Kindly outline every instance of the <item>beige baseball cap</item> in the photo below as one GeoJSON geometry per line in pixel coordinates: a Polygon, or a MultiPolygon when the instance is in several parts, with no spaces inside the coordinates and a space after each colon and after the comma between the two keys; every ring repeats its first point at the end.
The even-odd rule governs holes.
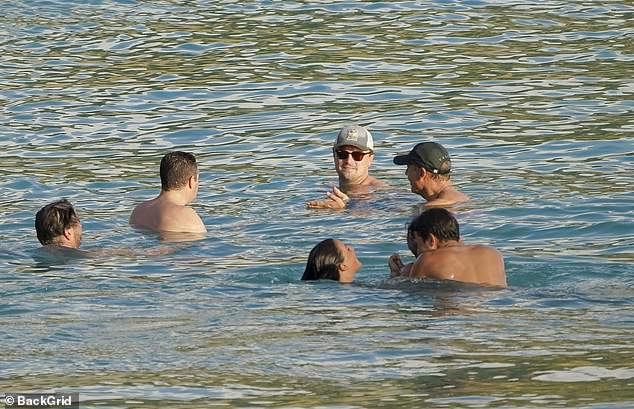
{"type": "Polygon", "coordinates": [[[374,147],[373,138],[370,132],[366,128],[356,125],[348,125],[341,129],[337,136],[334,146],[334,150],[342,146],[348,145],[356,147],[364,151],[373,151],[374,147]]]}

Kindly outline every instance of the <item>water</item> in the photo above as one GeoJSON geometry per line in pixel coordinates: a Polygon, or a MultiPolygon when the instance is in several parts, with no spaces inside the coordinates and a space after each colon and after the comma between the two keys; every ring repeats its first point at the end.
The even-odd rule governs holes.
{"type": "Polygon", "coordinates": [[[0,10],[0,141],[3,151],[0,167],[0,392],[59,390],[79,392],[83,407],[111,407],[476,408],[634,408],[634,195],[631,189],[634,164],[632,81],[634,5],[625,1],[305,2],[61,1],[4,1],[0,10]],[[392,157],[423,140],[441,141],[454,157],[454,182],[474,199],[457,210],[465,242],[492,244],[504,253],[510,289],[497,291],[446,284],[387,282],[387,257],[395,251],[407,256],[404,227],[422,199],[410,193],[402,168],[391,164],[392,157]],[[134,204],[158,194],[158,162],[172,148],[195,152],[201,164],[201,188],[195,206],[210,231],[200,242],[171,244],[130,228],[126,222],[134,204]],[[304,202],[321,197],[336,182],[329,151],[338,128],[356,122],[372,129],[378,147],[372,173],[394,187],[342,212],[306,210],[304,202]],[[83,221],[85,249],[124,247],[139,255],[60,260],[41,258],[33,227],[34,214],[42,205],[63,196],[74,202],[83,221]],[[299,281],[309,249],[326,236],[352,243],[364,265],[354,286],[299,281]],[[174,248],[171,254],[156,257],[146,254],[158,247],[174,248]]]}

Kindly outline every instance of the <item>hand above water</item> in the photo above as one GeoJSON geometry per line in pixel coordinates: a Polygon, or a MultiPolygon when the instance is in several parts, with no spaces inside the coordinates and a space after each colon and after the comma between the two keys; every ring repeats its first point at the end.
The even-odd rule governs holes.
{"type": "Polygon", "coordinates": [[[388,261],[388,265],[390,270],[390,277],[409,276],[411,268],[414,263],[403,264],[400,255],[395,253],[389,257],[388,261]]]}
{"type": "Polygon", "coordinates": [[[349,197],[338,188],[333,186],[333,189],[325,194],[329,197],[327,199],[315,200],[307,202],[307,208],[321,209],[325,208],[334,209],[344,209],[349,201],[349,197]]]}

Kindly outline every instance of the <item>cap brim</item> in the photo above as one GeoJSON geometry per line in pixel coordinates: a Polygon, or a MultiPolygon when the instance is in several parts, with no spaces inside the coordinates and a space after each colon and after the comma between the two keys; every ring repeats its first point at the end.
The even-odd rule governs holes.
{"type": "Polygon", "coordinates": [[[366,146],[352,142],[345,142],[343,143],[334,145],[334,149],[337,149],[343,146],[351,146],[362,150],[363,151],[372,151],[372,149],[371,149],[366,146]]]}
{"type": "Polygon", "coordinates": [[[406,155],[400,155],[396,156],[393,160],[394,164],[399,165],[408,165],[413,162],[413,161],[409,154],[404,154],[406,155]]]}

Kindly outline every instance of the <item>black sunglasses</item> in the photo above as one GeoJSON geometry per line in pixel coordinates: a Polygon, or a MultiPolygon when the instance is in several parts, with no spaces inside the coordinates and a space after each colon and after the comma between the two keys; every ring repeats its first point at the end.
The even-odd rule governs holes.
{"type": "Polygon", "coordinates": [[[347,160],[348,156],[351,155],[354,160],[357,161],[361,161],[364,157],[366,154],[370,154],[372,152],[351,151],[353,152],[344,151],[340,150],[336,150],[335,153],[338,159],[343,160],[347,160]]]}

